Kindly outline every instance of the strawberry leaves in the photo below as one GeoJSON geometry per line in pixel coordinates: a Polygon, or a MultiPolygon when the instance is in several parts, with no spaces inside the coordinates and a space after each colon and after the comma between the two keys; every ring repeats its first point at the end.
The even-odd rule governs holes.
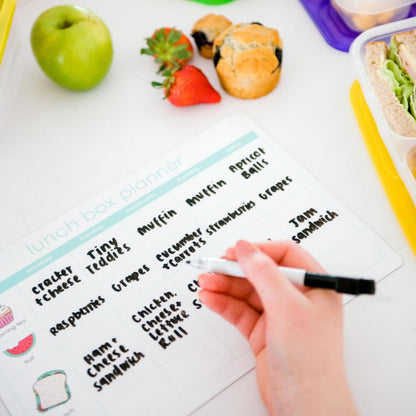
{"type": "Polygon", "coordinates": [[[175,72],[180,70],[182,68],[178,65],[176,65],[173,69],[169,69],[164,71],[161,75],[164,77],[164,82],[152,81],[151,84],[154,88],[164,88],[165,94],[164,99],[168,98],[170,91],[171,88],[175,81],[175,72]]]}
{"type": "Polygon", "coordinates": [[[159,73],[163,72],[165,69],[179,65],[183,65],[190,60],[193,55],[193,46],[187,37],[180,31],[173,28],[161,28],[153,33],[152,37],[146,38],[147,48],[142,48],[140,52],[142,54],[153,56],[155,58],[155,62],[159,64],[159,73]]]}

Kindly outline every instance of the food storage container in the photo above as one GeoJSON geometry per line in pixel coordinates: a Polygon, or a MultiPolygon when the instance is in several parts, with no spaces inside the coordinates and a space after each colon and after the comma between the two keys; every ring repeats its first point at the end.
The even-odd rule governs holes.
{"type": "Polygon", "coordinates": [[[331,4],[341,17],[349,28],[355,31],[361,32],[378,25],[380,25],[392,22],[406,18],[409,14],[411,6],[414,1],[404,0],[330,0],[331,4]]]}
{"type": "Polygon", "coordinates": [[[416,29],[416,17],[400,21],[376,27],[366,31],[359,35],[351,45],[350,54],[353,60],[358,80],[356,85],[351,88],[351,99],[355,113],[368,148],[390,201],[402,227],[416,254],[416,137],[403,136],[395,132],[389,125],[386,119],[369,77],[365,63],[366,53],[366,43],[384,40],[389,46],[391,37],[396,33],[416,29]],[[357,91],[362,97],[362,103],[357,96],[357,91]]]}

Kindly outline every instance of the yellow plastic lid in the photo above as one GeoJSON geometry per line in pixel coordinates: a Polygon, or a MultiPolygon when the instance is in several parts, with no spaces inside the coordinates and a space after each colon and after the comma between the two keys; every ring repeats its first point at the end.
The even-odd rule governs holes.
{"type": "Polygon", "coordinates": [[[400,225],[415,255],[416,255],[416,207],[406,187],[402,181],[378,131],[377,126],[367,105],[359,82],[356,80],[352,85],[350,91],[350,98],[355,115],[368,150],[379,177],[400,225]]]}
{"type": "Polygon", "coordinates": [[[4,52],[7,42],[8,36],[10,29],[16,5],[16,0],[0,0],[0,66],[4,52]]]}

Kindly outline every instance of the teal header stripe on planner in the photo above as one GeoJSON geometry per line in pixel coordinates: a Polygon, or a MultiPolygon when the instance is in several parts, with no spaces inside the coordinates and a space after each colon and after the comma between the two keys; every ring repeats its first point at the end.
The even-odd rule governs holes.
{"type": "Polygon", "coordinates": [[[50,252],[34,262],[0,282],[0,294],[10,289],[32,275],[65,255],[101,233],[157,199],[213,165],[259,137],[255,132],[251,131],[250,132],[209,156],[163,184],[98,223],[50,252]]]}

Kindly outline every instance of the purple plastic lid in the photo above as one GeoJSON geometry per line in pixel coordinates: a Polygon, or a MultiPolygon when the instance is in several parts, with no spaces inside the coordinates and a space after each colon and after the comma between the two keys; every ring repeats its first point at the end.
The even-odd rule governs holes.
{"type": "MultiPolygon", "coordinates": [[[[352,30],[348,27],[336,10],[332,6],[329,0],[299,0],[302,4],[328,44],[337,49],[348,53],[352,41],[361,33],[352,30]]],[[[416,3],[411,8],[408,17],[416,16],[416,3]]]]}

